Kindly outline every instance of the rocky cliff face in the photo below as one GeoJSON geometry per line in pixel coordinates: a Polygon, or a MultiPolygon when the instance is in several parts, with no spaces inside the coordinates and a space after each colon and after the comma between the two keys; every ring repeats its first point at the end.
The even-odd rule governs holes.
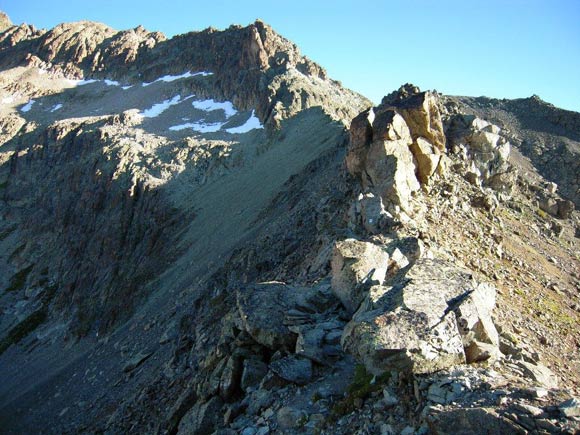
{"type": "MultiPolygon", "coordinates": [[[[378,107],[327,77],[325,71],[264,23],[191,33],[170,39],[142,28],[119,32],[101,24],[86,22],[60,25],[49,31],[11,24],[7,18],[0,25],[0,344],[0,431],[8,433],[334,433],[479,433],[482,428],[492,433],[572,433],[578,427],[579,344],[578,217],[566,174],[559,174],[558,186],[544,179],[547,168],[523,157],[533,136],[524,116],[544,120],[543,114],[518,107],[519,102],[495,102],[487,119],[481,100],[443,96],[407,85],[385,97],[378,107]]],[[[563,118],[551,107],[541,138],[576,140],[573,113],[563,118]]]]}

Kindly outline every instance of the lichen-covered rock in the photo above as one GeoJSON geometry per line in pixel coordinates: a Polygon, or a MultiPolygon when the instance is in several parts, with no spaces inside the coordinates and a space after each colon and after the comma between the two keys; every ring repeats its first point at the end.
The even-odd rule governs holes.
{"type": "Polygon", "coordinates": [[[344,331],[342,341],[343,348],[364,363],[368,370],[376,374],[391,370],[419,373],[429,373],[465,362],[465,349],[477,340],[497,347],[498,342],[497,333],[490,317],[495,301],[495,290],[490,286],[480,285],[475,282],[469,272],[444,261],[421,259],[391,286],[372,286],[366,298],[344,331]]]}
{"type": "Polygon", "coordinates": [[[237,305],[243,326],[250,336],[259,343],[273,350],[284,349],[294,351],[297,336],[284,324],[284,315],[294,304],[296,290],[282,283],[271,282],[251,285],[238,289],[236,293],[237,297],[237,305]]]}
{"type": "Polygon", "coordinates": [[[386,275],[389,263],[389,254],[380,247],[371,243],[359,241],[354,239],[348,239],[335,243],[332,260],[332,290],[349,312],[354,313],[365,296],[364,290],[373,284],[382,284],[386,275]]]}

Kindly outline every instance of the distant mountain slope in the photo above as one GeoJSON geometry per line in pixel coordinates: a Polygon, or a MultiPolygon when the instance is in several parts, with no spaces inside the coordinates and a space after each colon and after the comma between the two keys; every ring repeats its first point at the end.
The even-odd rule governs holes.
{"type": "Polygon", "coordinates": [[[576,206],[580,207],[580,113],[561,109],[543,101],[535,96],[529,98],[510,100],[505,99],[501,100],[482,97],[448,97],[444,99],[451,108],[456,107],[459,111],[474,114],[497,124],[506,130],[515,146],[534,163],[544,177],[558,184],[561,194],[575,202],[576,206]]]}

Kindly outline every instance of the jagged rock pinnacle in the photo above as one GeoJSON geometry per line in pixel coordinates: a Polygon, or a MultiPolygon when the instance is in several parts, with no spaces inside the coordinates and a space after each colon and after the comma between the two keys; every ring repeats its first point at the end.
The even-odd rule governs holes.
{"type": "Polygon", "coordinates": [[[8,15],[5,13],[1,11],[0,12],[0,32],[2,32],[12,25],[12,23],[8,15]]]}

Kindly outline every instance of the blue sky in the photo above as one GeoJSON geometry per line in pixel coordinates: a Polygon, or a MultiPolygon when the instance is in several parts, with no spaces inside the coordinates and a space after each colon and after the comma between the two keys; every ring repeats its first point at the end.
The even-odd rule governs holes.
{"type": "Polygon", "coordinates": [[[391,1],[301,0],[280,2],[272,1],[190,0],[142,1],[104,0],[81,1],[61,0],[0,0],[0,9],[6,12],[16,24],[24,22],[48,29],[61,22],[85,19],[103,22],[119,30],[135,27],[140,24],[151,30],[159,30],[169,36],[208,27],[225,28],[232,24],[248,24],[259,18],[272,25],[274,29],[297,44],[306,55],[327,69],[331,77],[377,102],[386,94],[406,82],[414,83],[424,89],[435,89],[446,94],[516,98],[538,95],[543,99],[563,108],[580,111],[580,0],[490,0],[486,1],[424,0],[391,1]]]}

